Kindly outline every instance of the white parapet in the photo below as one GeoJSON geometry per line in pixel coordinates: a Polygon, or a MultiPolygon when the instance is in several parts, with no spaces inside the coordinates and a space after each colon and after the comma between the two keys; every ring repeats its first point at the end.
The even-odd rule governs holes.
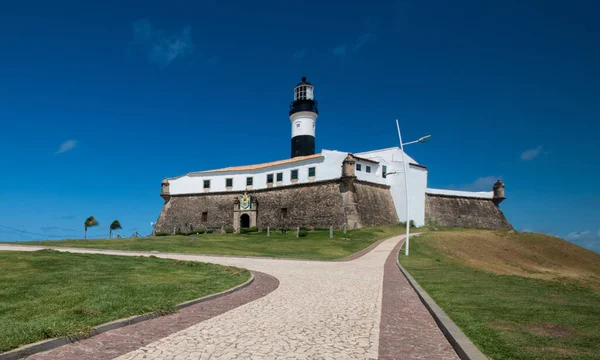
{"type": "Polygon", "coordinates": [[[493,199],[493,191],[485,192],[481,192],[461,191],[455,190],[437,189],[427,188],[426,191],[427,194],[437,195],[452,196],[461,197],[478,198],[489,199],[493,199]]]}

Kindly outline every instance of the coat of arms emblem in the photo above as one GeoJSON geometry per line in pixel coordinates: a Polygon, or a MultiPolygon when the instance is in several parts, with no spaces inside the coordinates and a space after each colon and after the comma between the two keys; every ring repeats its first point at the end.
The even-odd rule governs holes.
{"type": "Polygon", "coordinates": [[[249,210],[251,205],[250,196],[245,193],[242,195],[241,195],[239,200],[240,202],[240,209],[243,210],[249,210]]]}

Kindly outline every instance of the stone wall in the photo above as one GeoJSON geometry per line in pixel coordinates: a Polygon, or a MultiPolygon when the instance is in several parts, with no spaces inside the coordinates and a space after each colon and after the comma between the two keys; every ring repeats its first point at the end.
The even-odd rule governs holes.
{"type": "Polygon", "coordinates": [[[396,225],[398,222],[398,218],[390,192],[389,187],[363,182],[356,181],[354,184],[356,207],[360,218],[360,222],[363,227],[383,225],[396,225]]]}
{"type": "MultiPolygon", "coordinates": [[[[257,203],[257,213],[256,226],[261,227],[289,227],[302,226],[342,228],[348,219],[356,220],[359,226],[392,225],[397,223],[397,217],[388,187],[364,182],[353,182],[350,187],[344,180],[337,180],[308,183],[247,192],[257,203]],[[351,204],[347,204],[347,199],[352,199],[351,204]],[[348,197],[348,190],[354,196],[348,197]]],[[[206,193],[167,197],[156,226],[156,231],[172,233],[177,230],[189,231],[199,227],[219,228],[223,226],[233,226],[234,202],[242,193],[234,192],[206,193]],[[202,221],[202,212],[207,212],[207,221],[202,221]]]]}
{"type": "Polygon", "coordinates": [[[176,230],[189,231],[201,227],[208,227],[215,228],[223,226],[232,226],[233,212],[233,202],[237,197],[233,194],[224,194],[204,195],[200,194],[195,196],[172,196],[164,204],[155,228],[156,232],[165,232],[172,233],[176,230]],[[202,213],[207,212],[207,221],[202,221],[202,213]]]}
{"type": "Polygon", "coordinates": [[[426,194],[425,213],[425,218],[438,221],[441,226],[472,228],[499,229],[513,229],[512,225],[508,222],[500,208],[494,204],[492,199],[471,198],[452,196],[426,194]]]}

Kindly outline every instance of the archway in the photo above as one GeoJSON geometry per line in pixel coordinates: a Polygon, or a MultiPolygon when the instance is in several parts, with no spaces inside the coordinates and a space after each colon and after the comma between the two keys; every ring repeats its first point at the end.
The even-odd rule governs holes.
{"type": "Polygon", "coordinates": [[[250,226],[250,216],[247,214],[242,214],[240,217],[240,227],[243,228],[249,228],[250,226]]]}

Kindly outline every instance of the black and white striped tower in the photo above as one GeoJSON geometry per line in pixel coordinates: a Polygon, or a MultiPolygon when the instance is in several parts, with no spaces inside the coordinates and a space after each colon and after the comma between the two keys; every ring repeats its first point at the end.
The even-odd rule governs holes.
{"type": "Polygon", "coordinates": [[[315,154],[315,126],[318,115],[318,106],[317,102],[314,98],[314,86],[306,80],[306,77],[302,77],[302,81],[294,87],[294,100],[290,105],[290,118],[292,129],[291,158],[315,154]]]}

